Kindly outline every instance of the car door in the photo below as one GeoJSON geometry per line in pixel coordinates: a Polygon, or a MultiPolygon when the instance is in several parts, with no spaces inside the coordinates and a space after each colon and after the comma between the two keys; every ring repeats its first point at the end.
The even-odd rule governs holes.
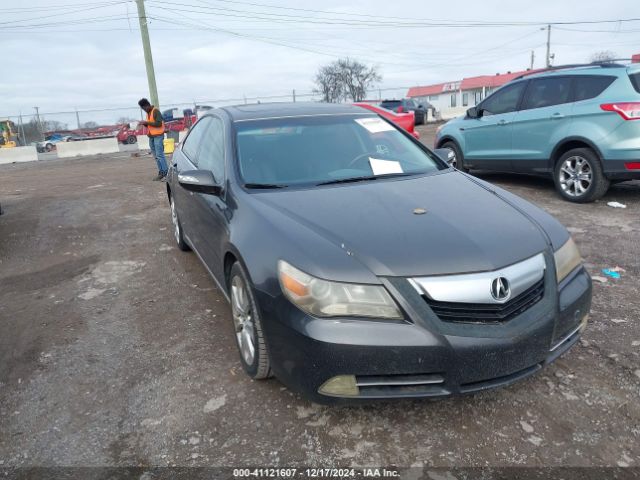
{"type": "Polygon", "coordinates": [[[467,119],[461,129],[464,136],[464,152],[465,166],[486,169],[507,171],[511,170],[512,122],[522,97],[527,81],[521,81],[502,88],[483,101],[477,108],[479,114],[478,118],[467,119]]]}
{"type": "MultiPolygon", "coordinates": [[[[202,193],[194,193],[192,199],[197,218],[196,230],[199,243],[197,249],[200,256],[214,276],[221,282],[224,277],[222,261],[222,250],[228,236],[228,211],[225,199],[225,189],[221,196],[202,193]]],[[[225,126],[223,121],[219,116],[211,115],[205,129],[198,153],[197,162],[198,169],[211,171],[216,182],[220,185],[224,185],[226,180],[225,161],[225,126]]]]}
{"type": "MultiPolygon", "coordinates": [[[[198,237],[198,231],[196,227],[198,222],[197,215],[195,197],[194,193],[183,188],[176,183],[172,192],[178,215],[184,234],[187,238],[189,242],[197,251],[201,241],[198,237]]],[[[204,117],[193,126],[180,148],[173,155],[174,167],[178,174],[186,171],[193,170],[198,168],[198,154],[205,131],[207,126],[210,121],[210,117],[204,117]]]]}
{"type": "Polygon", "coordinates": [[[569,128],[571,120],[572,102],[572,76],[550,76],[542,78],[531,79],[525,93],[520,109],[514,116],[512,131],[512,161],[514,170],[520,172],[543,172],[548,170],[548,159],[553,146],[564,137],[569,128]]]}

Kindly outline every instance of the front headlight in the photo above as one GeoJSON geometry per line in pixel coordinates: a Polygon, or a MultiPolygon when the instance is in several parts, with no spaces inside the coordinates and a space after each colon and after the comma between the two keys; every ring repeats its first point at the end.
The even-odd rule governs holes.
{"type": "Polygon", "coordinates": [[[284,294],[290,301],[309,314],[322,317],[335,317],[356,316],[395,319],[402,319],[403,317],[397,305],[383,286],[371,285],[363,285],[328,281],[314,277],[299,270],[281,259],[278,263],[278,274],[281,287],[284,294]]]}
{"type": "Polygon", "coordinates": [[[576,245],[570,237],[567,242],[554,253],[557,281],[559,284],[570,273],[582,263],[582,259],[576,245]]]}

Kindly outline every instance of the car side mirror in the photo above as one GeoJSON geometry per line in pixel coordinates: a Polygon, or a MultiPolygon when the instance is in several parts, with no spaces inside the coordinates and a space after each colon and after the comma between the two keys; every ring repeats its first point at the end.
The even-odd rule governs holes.
{"type": "Polygon", "coordinates": [[[216,196],[220,196],[222,192],[222,186],[216,182],[211,171],[207,170],[191,170],[178,173],[178,183],[186,190],[193,192],[215,195],[216,196]]]}
{"type": "Polygon", "coordinates": [[[475,118],[480,118],[482,115],[482,108],[472,107],[467,110],[467,114],[468,118],[477,119],[475,118]]]}
{"type": "Polygon", "coordinates": [[[451,165],[451,163],[455,158],[455,154],[451,149],[447,148],[439,148],[434,150],[434,152],[438,157],[449,165],[451,165]]]}

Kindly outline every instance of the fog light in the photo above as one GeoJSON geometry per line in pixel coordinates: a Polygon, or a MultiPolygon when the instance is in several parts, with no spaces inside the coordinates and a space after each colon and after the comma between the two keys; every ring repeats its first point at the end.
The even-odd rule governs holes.
{"type": "Polygon", "coordinates": [[[319,388],[318,392],[325,395],[349,397],[359,396],[359,389],[357,385],[355,375],[339,375],[328,380],[319,388]]]}

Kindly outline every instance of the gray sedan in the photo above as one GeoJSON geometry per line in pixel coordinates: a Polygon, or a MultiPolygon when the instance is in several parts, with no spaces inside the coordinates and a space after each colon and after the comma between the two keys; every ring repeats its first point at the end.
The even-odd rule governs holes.
{"type": "Polygon", "coordinates": [[[353,106],[296,103],[237,106],[212,110],[197,122],[173,157],[167,185],[176,242],[182,250],[193,250],[230,302],[240,360],[247,374],[257,380],[275,375],[282,383],[318,402],[348,402],[386,398],[451,396],[506,385],[535,373],[573,346],[586,326],[591,300],[591,280],[566,229],[549,214],[502,189],[456,170],[401,129],[370,112],[353,106]]]}

